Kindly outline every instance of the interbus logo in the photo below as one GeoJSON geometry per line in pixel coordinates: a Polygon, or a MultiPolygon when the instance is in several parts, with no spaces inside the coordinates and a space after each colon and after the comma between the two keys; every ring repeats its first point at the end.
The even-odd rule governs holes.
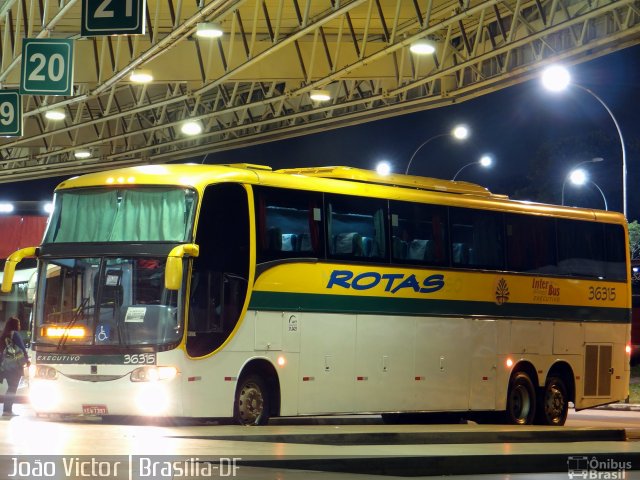
{"type": "Polygon", "coordinates": [[[504,278],[500,278],[498,282],[497,282],[495,294],[496,302],[499,306],[509,301],[510,294],[508,284],[504,278]]]}

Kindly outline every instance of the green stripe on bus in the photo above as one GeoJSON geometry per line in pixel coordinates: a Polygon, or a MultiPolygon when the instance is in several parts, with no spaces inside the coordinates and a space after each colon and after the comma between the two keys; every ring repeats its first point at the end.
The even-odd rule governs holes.
{"type": "Polygon", "coordinates": [[[334,313],[434,316],[475,316],[533,319],[548,319],[558,321],[594,321],[612,323],[631,323],[631,309],[599,307],[552,305],[504,303],[500,305],[490,302],[398,298],[359,296],[266,292],[252,292],[249,308],[253,310],[286,311],[300,311],[334,313]]]}

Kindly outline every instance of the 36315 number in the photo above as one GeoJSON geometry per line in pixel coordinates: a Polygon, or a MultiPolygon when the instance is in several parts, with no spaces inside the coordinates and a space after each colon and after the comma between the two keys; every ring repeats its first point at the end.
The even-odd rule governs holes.
{"type": "Polygon", "coordinates": [[[589,286],[589,290],[588,297],[589,300],[604,301],[615,301],[616,297],[616,287],[601,287],[589,286]]]}
{"type": "Polygon", "coordinates": [[[140,354],[124,354],[124,365],[155,365],[156,361],[156,356],[152,353],[144,353],[140,354]]]}

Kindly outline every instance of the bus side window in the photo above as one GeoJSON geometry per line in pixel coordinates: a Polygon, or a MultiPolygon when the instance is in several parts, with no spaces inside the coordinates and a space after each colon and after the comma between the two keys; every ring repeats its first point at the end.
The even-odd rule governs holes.
{"type": "Polygon", "coordinates": [[[490,269],[504,269],[503,238],[503,225],[502,214],[498,212],[450,207],[450,225],[453,266],[469,266],[490,269]]]}
{"type": "Polygon", "coordinates": [[[449,260],[447,242],[447,208],[437,205],[390,201],[390,226],[392,238],[392,262],[443,266],[448,265],[449,260]]]}
{"type": "Polygon", "coordinates": [[[378,199],[329,194],[325,196],[326,202],[327,241],[329,245],[329,256],[342,259],[377,261],[387,261],[387,210],[386,201],[378,199]]]}
{"type": "Polygon", "coordinates": [[[557,219],[558,262],[559,274],[570,276],[605,277],[604,250],[605,249],[603,224],[598,223],[565,219],[557,219]]]}
{"type": "Polygon", "coordinates": [[[318,258],[323,256],[322,239],[321,194],[305,191],[281,189],[266,187],[254,187],[255,197],[256,225],[256,249],[258,263],[282,259],[300,257],[313,257],[318,258]]]}

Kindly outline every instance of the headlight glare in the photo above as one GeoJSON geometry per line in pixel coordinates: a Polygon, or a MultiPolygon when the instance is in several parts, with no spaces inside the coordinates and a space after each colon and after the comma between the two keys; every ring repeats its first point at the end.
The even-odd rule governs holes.
{"type": "Polygon", "coordinates": [[[143,366],[145,367],[140,367],[131,372],[130,378],[132,382],[153,382],[173,379],[178,373],[176,367],[162,366],[157,367],[149,366],[143,366]]]}

